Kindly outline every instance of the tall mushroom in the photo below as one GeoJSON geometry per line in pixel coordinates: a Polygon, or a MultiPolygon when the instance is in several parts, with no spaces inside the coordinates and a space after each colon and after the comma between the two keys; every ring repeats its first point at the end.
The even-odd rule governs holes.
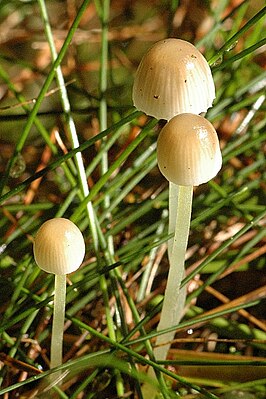
{"type": "Polygon", "coordinates": [[[134,81],[133,88],[133,103],[137,109],[155,118],[169,120],[173,117],[178,114],[187,112],[197,114],[204,112],[211,106],[215,96],[215,88],[210,68],[205,58],[194,45],[184,40],[171,38],[160,41],[154,44],[143,57],[138,67],[134,81]]]}
{"type": "Polygon", "coordinates": [[[51,342],[50,369],[61,365],[62,360],[63,333],[65,309],[66,283],[66,274],[76,271],[82,263],[85,253],[85,244],[82,234],[77,226],[69,220],[64,218],[55,218],[49,220],[42,224],[37,233],[34,241],[33,250],[36,263],[40,268],[48,273],[55,274],[54,309],[51,342]]]}

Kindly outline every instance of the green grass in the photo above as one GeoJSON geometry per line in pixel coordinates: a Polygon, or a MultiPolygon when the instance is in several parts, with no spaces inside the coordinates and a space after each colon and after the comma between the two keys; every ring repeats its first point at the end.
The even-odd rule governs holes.
{"type": "Polygon", "coordinates": [[[91,2],[27,1],[2,1],[0,12],[2,35],[0,43],[0,80],[2,96],[0,107],[0,250],[0,313],[0,397],[28,397],[35,389],[41,391],[36,397],[91,398],[142,397],[141,383],[147,380],[146,365],[156,369],[161,397],[208,398],[227,398],[230,392],[242,392],[248,398],[265,398],[266,333],[265,322],[265,190],[265,53],[265,9],[263,2],[245,1],[235,8],[227,1],[221,1],[218,8],[212,1],[204,2],[200,9],[185,9],[175,1],[132,2],[110,2],[106,0],[91,2]],[[207,116],[217,129],[223,154],[223,168],[213,181],[195,189],[190,237],[186,265],[187,275],[182,284],[189,284],[186,313],[178,326],[174,326],[176,334],[166,367],[153,358],[152,350],[167,276],[168,262],[166,253],[167,231],[168,186],[156,167],[156,139],[162,124],[133,109],[131,95],[134,73],[142,56],[152,43],[168,36],[175,36],[192,42],[202,50],[212,67],[217,92],[215,101],[207,116]],[[70,217],[82,230],[86,243],[86,256],[82,267],[68,278],[66,324],[64,347],[65,363],[61,366],[63,381],[53,388],[48,387],[49,360],[53,289],[53,277],[37,269],[32,254],[32,240],[39,226],[46,220],[56,216],[70,217]],[[228,378],[222,366],[232,367],[234,379],[228,378]],[[198,14],[208,27],[200,26],[193,16],[198,14]],[[55,131],[59,133],[67,152],[61,146],[55,131]],[[248,379],[246,367],[252,367],[252,375],[248,379]],[[189,367],[199,365],[196,375],[189,367]],[[206,365],[212,372],[206,375],[206,365]]]}

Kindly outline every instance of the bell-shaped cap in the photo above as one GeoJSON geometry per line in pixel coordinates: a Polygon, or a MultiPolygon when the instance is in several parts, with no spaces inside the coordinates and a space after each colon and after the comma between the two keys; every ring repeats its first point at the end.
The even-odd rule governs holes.
{"type": "Polygon", "coordinates": [[[210,68],[204,56],[197,50],[195,46],[188,42],[183,40],[173,38],[169,38],[158,42],[153,45],[143,57],[136,72],[133,88],[133,102],[135,107],[139,110],[158,119],[162,119],[169,120],[178,114],[187,112],[192,113],[199,114],[206,111],[212,104],[215,97],[215,88],[210,68]]]}
{"type": "Polygon", "coordinates": [[[76,225],[68,219],[62,218],[55,218],[46,221],[39,229],[34,240],[33,250],[36,263],[44,271],[58,275],[64,275],[73,272],[78,269],[82,262],[85,254],[85,245],[82,233],[76,225]]]}
{"type": "Polygon", "coordinates": [[[191,186],[196,186],[209,181],[218,173],[222,165],[222,158],[217,134],[212,124],[206,119],[198,115],[188,113],[184,113],[174,117],[164,126],[159,135],[157,145],[157,153],[158,165],[161,172],[167,180],[178,185],[191,186]]]}

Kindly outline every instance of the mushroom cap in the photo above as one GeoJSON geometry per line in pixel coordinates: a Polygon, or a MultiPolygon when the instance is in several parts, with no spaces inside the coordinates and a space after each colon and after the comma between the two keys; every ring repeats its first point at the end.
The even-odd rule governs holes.
{"type": "Polygon", "coordinates": [[[222,158],[217,134],[212,124],[207,120],[201,116],[188,113],[184,113],[174,117],[164,126],[159,135],[157,145],[157,155],[158,165],[161,172],[169,181],[178,185],[182,185],[187,186],[192,185],[196,186],[207,182],[217,175],[222,165],[222,158]]]}
{"type": "Polygon", "coordinates": [[[188,112],[199,114],[206,111],[212,104],[215,97],[215,87],[210,68],[206,60],[196,47],[190,43],[181,39],[169,38],[158,42],[153,45],[143,57],[137,70],[133,86],[133,102],[135,107],[139,110],[158,119],[164,119],[169,120],[177,114],[188,112]]]}
{"type": "Polygon", "coordinates": [[[85,245],[82,233],[76,225],[68,219],[62,218],[55,218],[46,221],[39,229],[34,240],[33,250],[36,263],[41,269],[49,273],[60,275],[68,274],[78,269],[82,262],[85,254],[85,245]]]}

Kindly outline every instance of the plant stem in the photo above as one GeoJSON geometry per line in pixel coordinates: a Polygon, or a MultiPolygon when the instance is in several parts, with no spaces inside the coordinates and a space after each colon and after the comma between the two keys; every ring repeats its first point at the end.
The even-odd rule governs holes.
{"type": "MultiPolygon", "coordinates": [[[[110,0],[104,0],[102,10],[102,14],[101,23],[102,27],[101,44],[100,74],[99,82],[100,98],[101,96],[99,107],[99,114],[100,130],[102,131],[107,129],[107,103],[106,99],[107,81],[108,59],[108,23],[110,4],[110,0]]],[[[108,151],[104,151],[102,155],[101,164],[101,175],[105,174],[108,170],[109,167],[108,162],[108,151]]],[[[109,235],[107,240],[108,248],[111,254],[114,254],[113,235],[109,235]]],[[[110,197],[107,193],[104,197],[104,208],[109,210],[110,204],[110,197]]],[[[111,220],[111,213],[108,213],[107,218],[111,220]]],[[[102,142],[102,144],[106,143],[107,138],[105,137],[102,142]]]]}
{"type": "Polygon", "coordinates": [[[11,168],[16,157],[17,153],[21,151],[24,145],[33,124],[34,123],[40,106],[51,83],[52,83],[55,73],[56,69],[61,63],[64,56],[69,46],[75,32],[78,26],[82,16],[90,0],[84,0],[79,9],[71,27],[70,28],[65,40],[59,53],[44,83],[29,115],[25,126],[20,136],[19,143],[16,147],[16,151],[14,155],[10,159],[7,165],[5,174],[1,180],[0,185],[0,196],[2,192],[8,179],[11,168]]]}
{"type": "MultiPolygon", "coordinates": [[[[99,106],[99,119],[100,131],[107,130],[107,103],[106,99],[108,60],[108,24],[110,4],[110,0],[104,0],[102,3],[102,8],[100,16],[102,29],[101,38],[101,54],[100,59],[99,82],[100,101],[99,106]]],[[[99,282],[103,296],[109,335],[111,339],[116,340],[116,330],[112,315],[112,310],[109,304],[109,297],[107,280],[105,275],[100,275],[99,282]]],[[[124,394],[123,380],[120,372],[117,369],[115,372],[117,396],[122,397],[124,394]]],[[[102,154],[100,168],[101,175],[103,175],[109,170],[108,153],[108,148],[102,154]]],[[[114,244],[112,235],[107,237],[107,247],[110,260],[113,260],[114,252],[114,244]]],[[[110,197],[107,192],[104,197],[103,205],[105,210],[108,210],[110,206],[110,197]]],[[[107,143],[107,137],[103,137],[101,144],[101,148],[107,143]]],[[[107,219],[111,220],[111,212],[108,212],[107,219]]],[[[118,302],[120,298],[116,296],[118,302]]],[[[110,273],[112,279],[113,273],[110,273]]]]}
{"type": "Polygon", "coordinates": [[[241,29],[237,32],[228,40],[226,42],[216,53],[212,58],[208,61],[209,65],[213,65],[220,57],[223,57],[223,55],[244,33],[254,25],[262,18],[265,16],[266,11],[266,7],[264,7],[256,14],[244,25],[243,25],[241,29]]]}
{"type": "MultiPolygon", "coordinates": [[[[57,82],[58,83],[62,106],[65,114],[66,124],[69,131],[73,149],[79,147],[79,141],[74,121],[71,115],[71,109],[61,67],[58,65],[55,69],[55,74],[57,82]]],[[[53,62],[56,62],[58,56],[57,53],[50,24],[45,2],[44,0],[38,0],[42,16],[44,22],[44,26],[46,35],[49,45],[52,57],[53,62]]],[[[79,181],[79,185],[82,193],[82,197],[86,197],[89,193],[89,189],[84,165],[81,152],[75,153],[75,158],[77,170],[79,181]]],[[[88,202],[86,207],[88,219],[93,240],[94,248],[97,254],[98,248],[98,239],[94,217],[94,210],[91,202],[88,202]]]]}
{"type": "MultiPolygon", "coordinates": [[[[50,171],[54,170],[68,160],[72,158],[76,154],[83,151],[88,148],[96,142],[112,132],[135,119],[137,117],[141,115],[141,112],[135,111],[127,116],[126,116],[118,122],[104,131],[80,144],[79,146],[70,150],[64,155],[60,156],[59,158],[52,162],[47,166],[32,175],[20,183],[18,183],[15,187],[4,194],[0,196],[0,205],[8,199],[24,190],[28,185],[39,178],[43,176],[50,171]]],[[[263,141],[264,137],[263,135],[259,141],[263,141]]],[[[126,155],[128,156],[128,152],[126,155]]],[[[86,208],[86,206],[83,207],[86,208]]]]}
{"type": "Polygon", "coordinates": [[[63,340],[64,319],[65,313],[65,308],[66,286],[66,275],[55,275],[55,282],[54,305],[54,309],[52,331],[51,345],[50,368],[56,367],[62,364],[63,340]]]}
{"type": "MultiPolygon", "coordinates": [[[[174,238],[169,241],[169,261],[170,265],[161,316],[157,330],[159,331],[178,324],[182,316],[184,306],[186,290],[185,285],[181,290],[180,287],[184,274],[184,270],[185,256],[187,247],[191,215],[193,191],[193,186],[177,186],[170,182],[169,195],[169,232],[172,232],[173,225],[173,220],[175,220],[175,231],[174,238]],[[173,195],[178,193],[178,197],[177,201],[173,195]],[[172,214],[176,211],[176,215],[172,214]]],[[[175,330],[171,332],[158,336],[156,340],[156,347],[154,351],[155,357],[161,360],[165,360],[173,338],[175,334],[175,330]],[[162,344],[167,342],[167,346],[162,344]]]]}

